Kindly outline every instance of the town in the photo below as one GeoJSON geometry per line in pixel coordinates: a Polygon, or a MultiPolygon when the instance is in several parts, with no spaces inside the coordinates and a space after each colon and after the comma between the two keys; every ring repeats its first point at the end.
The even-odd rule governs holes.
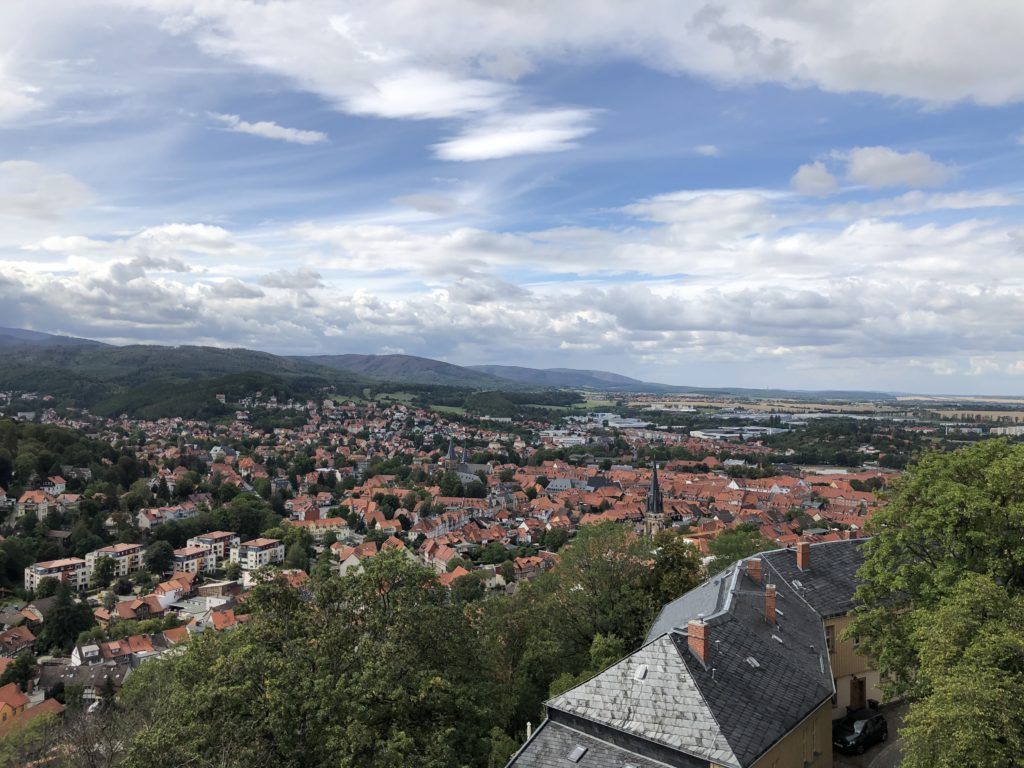
{"type": "MultiPolygon", "coordinates": [[[[916,419],[785,416],[731,402],[718,428],[686,429],[601,409],[525,420],[421,408],[399,398],[363,399],[329,395],[317,400],[282,402],[257,390],[229,405],[234,416],[220,420],[101,418],[77,408],[56,407],[44,393],[4,393],[11,409],[38,400],[39,412],[19,411],[0,424],[4,447],[0,459],[4,599],[0,619],[0,694],[5,730],[46,715],[103,709],[144,662],[178,651],[198,634],[232,632],[250,618],[247,599],[253,588],[277,575],[298,591],[308,590],[311,574],[358,575],[373,558],[390,551],[431,570],[451,602],[479,601],[513,593],[553,568],[581,531],[606,525],[647,539],[673,534],[710,575],[745,573],[732,565],[756,554],[779,570],[782,560],[818,562],[818,577],[847,585],[811,626],[826,619],[828,653],[836,654],[853,596],[860,543],[885,490],[901,473],[871,441],[853,451],[859,466],[799,465],[786,460],[807,449],[791,439],[802,428],[835,422],[882,446],[942,434],[981,438],[977,423],[938,423],[932,414],[916,419]]],[[[878,672],[847,649],[826,680],[825,736],[829,720],[884,699],[878,672]]],[[[790,567],[787,577],[772,578],[773,601],[813,581],[790,567]]],[[[662,414],[697,413],[692,399],[655,406],[662,414]]],[[[760,560],[746,560],[745,577],[765,590],[760,560]]],[[[537,734],[550,741],[565,737],[554,720],[537,734]]],[[[748,765],[733,753],[731,761],[712,755],[717,765],[748,765]]],[[[526,750],[514,765],[541,765],[526,750]]]]}

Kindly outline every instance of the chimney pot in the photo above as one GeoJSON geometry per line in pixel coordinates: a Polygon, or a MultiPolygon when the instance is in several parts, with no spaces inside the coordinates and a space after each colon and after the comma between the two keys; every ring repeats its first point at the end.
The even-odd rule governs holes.
{"type": "Polygon", "coordinates": [[[768,623],[772,625],[776,624],[776,586],[773,584],[767,584],[765,587],[765,618],[768,623]]]}
{"type": "Polygon", "coordinates": [[[688,622],[688,645],[692,653],[705,665],[708,663],[710,647],[710,638],[707,625],[703,620],[703,616],[688,622]]]}
{"type": "Polygon", "coordinates": [[[801,541],[797,543],[796,557],[797,567],[801,570],[806,570],[810,568],[811,560],[811,552],[810,543],[805,541],[801,541]]]}
{"type": "Polygon", "coordinates": [[[762,562],[760,558],[754,557],[748,559],[746,562],[746,570],[748,577],[756,583],[761,585],[762,579],[762,562]]]}

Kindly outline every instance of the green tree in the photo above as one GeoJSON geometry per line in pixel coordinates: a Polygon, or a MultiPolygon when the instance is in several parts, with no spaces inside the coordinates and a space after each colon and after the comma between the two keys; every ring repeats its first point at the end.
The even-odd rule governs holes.
{"type": "Polygon", "coordinates": [[[738,560],[763,551],[775,549],[776,545],[770,540],[761,535],[757,526],[752,523],[743,523],[733,528],[723,532],[710,542],[709,546],[710,552],[715,558],[707,564],[707,572],[708,576],[716,574],[728,567],[738,560]]]}
{"type": "Polygon", "coordinates": [[[35,593],[35,598],[40,599],[49,597],[55,594],[60,582],[57,578],[50,576],[46,576],[39,580],[35,593]]]}
{"type": "Polygon", "coordinates": [[[141,705],[145,724],[130,738],[125,765],[130,768],[212,764],[227,768],[264,764],[288,768],[329,765],[345,768],[442,768],[485,764],[492,746],[490,731],[496,725],[492,703],[496,691],[479,672],[483,650],[461,608],[450,603],[432,571],[413,563],[401,552],[386,551],[368,561],[362,573],[314,584],[312,601],[305,601],[280,578],[257,586],[249,595],[250,620],[231,633],[204,633],[193,640],[182,654],[143,666],[129,678],[121,696],[126,706],[141,705]]]}
{"type": "Polygon", "coordinates": [[[698,550],[676,531],[664,530],[658,532],[654,538],[654,560],[653,577],[658,601],[664,603],[673,600],[699,585],[705,577],[701,556],[698,550]]]}
{"type": "Polygon", "coordinates": [[[299,542],[297,541],[287,548],[284,564],[285,568],[306,570],[309,566],[309,558],[306,548],[299,542]]]}
{"type": "Polygon", "coordinates": [[[994,583],[988,576],[969,574],[933,610],[915,615],[915,636],[919,643],[915,696],[901,734],[905,741],[903,764],[904,768],[958,768],[962,766],[1016,766],[1024,764],[1024,596],[994,583]]]}
{"type": "Polygon", "coordinates": [[[225,578],[232,581],[237,580],[241,577],[242,571],[241,565],[236,562],[228,562],[224,568],[225,578]]]}
{"type": "Polygon", "coordinates": [[[856,597],[859,605],[849,632],[859,637],[862,651],[877,661],[884,678],[890,679],[889,694],[912,692],[918,664],[919,639],[916,634],[920,615],[929,613],[969,574],[984,574],[1014,595],[1024,589],[1024,445],[1012,445],[1004,440],[983,441],[951,453],[926,452],[891,488],[888,503],[873,516],[868,530],[875,535],[864,544],[865,560],[856,597]]]}
{"type": "Polygon", "coordinates": [[[484,589],[483,580],[480,574],[475,572],[471,572],[456,579],[452,583],[450,591],[452,600],[457,603],[466,603],[475,601],[481,599],[484,595],[484,589]]]}
{"type": "Polygon", "coordinates": [[[113,558],[102,556],[96,559],[92,579],[93,584],[98,587],[104,588],[110,585],[115,575],[117,565],[113,558]]]}
{"type": "Polygon", "coordinates": [[[44,650],[54,649],[69,653],[79,634],[96,623],[90,606],[75,600],[68,586],[62,582],[55,595],[56,601],[38,636],[38,648],[44,650]]]}
{"type": "Polygon", "coordinates": [[[152,574],[161,575],[166,573],[171,570],[174,562],[174,550],[170,543],[166,541],[160,540],[153,543],[146,549],[144,557],[146,567],[152,574]]]}
{"type": "Polygon", "coordinates": [[[35,667],[36,661],[34,656],[28,651],[23,651],[9,664],[2,675],[0,675],[0,686],[12,683],[17,683],[24,691],[29,682],[35,676],[35,667]]]}

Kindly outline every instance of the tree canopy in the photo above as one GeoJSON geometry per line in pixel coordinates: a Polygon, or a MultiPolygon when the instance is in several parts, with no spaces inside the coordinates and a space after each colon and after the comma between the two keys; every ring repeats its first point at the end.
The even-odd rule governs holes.
{"type": "Polygon", "coordinates": [[[925,453],[890,490],[889,504],[874,515],[869,529],[875,536],[864,544],[866,556],[856,596],[859,604],[847,634],[859,637],[861,650],[876,660],[890,694],[904,694],[912,701],[906,722],[904,767],[911,768],[966,766],[1014,766],[1024,762],[1024,546],[1024,447],[1000,440],[981,442],[952,453],[925,453]]]}

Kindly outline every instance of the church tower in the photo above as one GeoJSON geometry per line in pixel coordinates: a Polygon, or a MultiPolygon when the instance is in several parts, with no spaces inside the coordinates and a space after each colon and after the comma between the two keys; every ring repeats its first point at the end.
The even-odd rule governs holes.
{"type": "Polygon", "coordinates": [[[646,507],[644,515],[644,531],[647,536],[652,536],[665,527],[665,516],[662,493],[659,484],[657,470],[657,462],[655,461],[652,468],[652,476],[646,502],[646,507]]]}
{"type": "Polygon", "coordinates": [[[447,453],[444,462],[444,470],[454,472],[457,468],[459,463],[454,444],[453,438],[450,438],[447,453]]]}

